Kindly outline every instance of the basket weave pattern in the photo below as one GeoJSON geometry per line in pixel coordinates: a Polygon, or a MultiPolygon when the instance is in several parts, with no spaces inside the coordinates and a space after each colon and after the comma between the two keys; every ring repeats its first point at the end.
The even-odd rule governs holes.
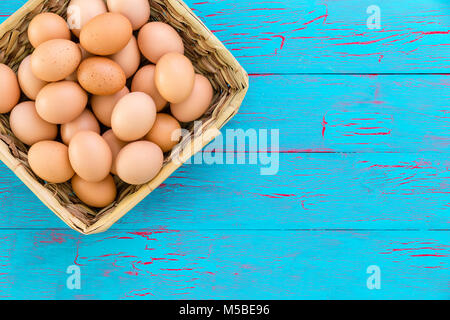
{"type": "MultiPolygon", "coordinates": [[[[156,188],[180,166],[179,161],[174,161],[173,155],[185,162],[190,156],[199,151],[216,136],[211,129],[220,129],[236,114],[248,88],[248,76],[231,54],[222,44],[181,0],[150,0],[152,11],[151,20],[165,22],[177,29],[185,44],[185,54],[192,61],[197,72],[206,76],[211,82],[215,91],[215,95],[211,106],[203,117],[201,130],[193,130],[193,124],[185,124],[184,128],[189,129],[191,135],[185,136],[177,148],[177,152],[166,156],[163,169],[154,180],[144,186],[131,186],[118,181],[118,199],[108,207],[97,211],[84,205],[73,193],[70,183],[60,184],[47,184],[36,176],[30,169],[27,159],[28,148],[17,139],[10,130],[9,115],[0,115],[0,159],[56,214],[72,228],[84,234],[91,234],[105,231],[156,188]]],[[[65,18],[69,0],[31,0],[0,26],[0,62],[8,65],[16,72],[22,60],[34,50],[27,39],[27,28],[33,17],[42,12],[54,12],[65,18]]],[[[143,60],[143,64],[149,63],[143,60]]]]}

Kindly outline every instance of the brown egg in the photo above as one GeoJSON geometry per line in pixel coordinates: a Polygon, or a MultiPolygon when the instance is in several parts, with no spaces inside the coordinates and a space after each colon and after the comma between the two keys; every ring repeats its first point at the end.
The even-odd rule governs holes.
{"type": "Polygon", "coordinates": [[[160,22],[149,22],[139,31],[138,40],[139,47],[143,55],[150,61],[156,64],[163,55],[171,52],[175,52],[184,55],[184,45],[182,39],[176,30],[168,24],[160,22]]]}
{"type": "Polygon", "coordinates": [[[193,66],[190,60],[183,55],[176,53],[168,53],[161,58],[156,65],[155,76],[155,84],[162,96],[168,101],[172,103],[179,103],[187,99],[191,93],[194,86],[195,74],[193,66]]]}
{"type": "Polygon", "coordinates": [[[207,78],[202,75],[196,74],[194,88],[191,94],[188,99],[180,103],[176,104],[171,104],[171,111],[174,117],[181,122],[189,122],[194,121],[198,119],[203,115],[204,115],[209,108],[211,104],[214,94],[212,86],[210,82],[207,78]]]}
{"type": "Polygon", "coordinates": [[[167,104],[167,100],[164,99],[159,92],[156,86],[154,77],[155,73],[155,65],[146,65],[137,71],[133,79],[131,87],[132,92],[143,92],[151,96],[155,103],[158,112],[163,110],[167,104]]]}
{"type": "Polygon", "coordinates": [[[150,130],[155,122],[156,114],[156,107],[151,97],[144,93],[140,92],[135,92],[127,95],[120,99],[113,111],[111,122],[114,133],[120,140],[127,141],[134,141],[143,138],[150,130]]]}
{"type": "Polygon", "coordinates": [[[76,82],[68,81],[61,81],[59,82],[51,83],[45,86],[39,93],[36,99],[36,108],[40,117],[46,121],[55,124],[64,124],[72,121],[79,117],[86,107],[88,100],[88,95],[76,82]]]}
{"type": "Polygon", "coordinates": [[[160,113],[156,115],[156,120],[150,132],[146,135],[145,139],[156,144],[161,148],[163,152],[168,152],[172,150],[179,142],[181,137],[181,127],[179,123],[176,119],[171,116],[167,114],[160,113]]]}
{"type": "Polygon", "coordinates": [[[106,141],[97,133],[90,131],[83,131],[76,134],[71,140],[69,147],[69,156],[70,162],[75,172],[83,179],[89,182],[99,182],[105,179],[110,173],[112,165],[112,153],[106,141]]]}
{"type": "Polygon", "coordinates": [[[54,141],[42,141],[33,145],[30,149],[28,155],[28,161],[31,168],[36,175],[42,179],[50,183],[63,183],[70,180],[73,176],[74,172],[69,161],[68,151],[68,147],[61,143],[54,141]]]}
{"type": "Polygon", "coordinates": [[[84,180],[76,174],[72,179],[72,187],[74,192],[80,200],[84,203],[89,206],[100,208],[106,207],[113,203],[117,195],[117,189],[113,177],[109,174],[102,182],[89,182],[84,180]]]}
{"type": "Polygon", "coordinates": [[[19,101],[20,97],[20,89],[16,74],[14,72],[11,68],[4,64],[0,64],[0,114],[7,113],[11,111],[15,107],[19,101]]]}
{"type": "Polygon", "coordinates": [[[71,0],[69,5],[67,9],[67,21],[70,28],[74,34],[78,37],[80,36],[81,28],[88,22],[93,18],[99,15],[107,12],[106,3],[102,0],[71,0]]]}
{"type": "Polygon", "coordinates": [[[150,3],[148,0],[107,0],[107,5],[110,12],[120,13],[129,19],[132,25],[133,30],[137,30],[149,21],[151,12],[150,3]]]}
{"type": "Polygon", "coordinates": [[[31,66],[33,74],[40,79],[49,82],[53,82],[63,80],[74,72],[80,63],[81,59],[81,51],[77,44],[71,41],[62,39],[54,39],[46,42],[37,47],[33,53],[31,59],[31,66]]]}
{"type": "Polygon", "coordinates": [[[15,136],[26,145],[32,145],[38,142],[46,140],[52,140],[56,139],[58,133],[58,129],[57,125],[49,123],[40,118],[36,110],[35,103],[30,101],[18,104],[12,111],[10,117],[10,123],[11,129],[15,136]]]}
{"type": "Polygon", "coordinates": [[[71,40],[71,33],[67,24],[65,20],[60,16],[54,13],[49,12],[45,12],[37,15],[33,18],[29,24],[28,29],[28,38],[33,47],[37,48],[41,44],[47,41],[55,39],[62,39],[71,40]]]}
{"type": "Polygon", "coordinates": [[[95,95],[112,95],[122,90],[126,83],[126,77],[124,72],[118,64],[110,59],[102,57],[92,57],[83,61],[79,66],[77,75],[78,77],[78,81],[85,90],[95,95]]]}
{"type": "Polygon", "coordinates": [[[27,56],[22,62],[19,67],[18,72],[18,80],[21,88],[24,94],[31,100],[35,100],[39,92],[44,86],[48,84],[47,82],[40,79],[35,76],[34,75],[31,69],[31,56],[27,56]]]}
{"type": "Polygon", "coordinates": [[[135,74],[139,67],[141,60],[141,55],[138,47],[136,38],[133,36],[130,40],[126,47],[114,55],[110,56],[111,59],[120,65],[122,69],[125,73],[126,78],[129,78],[135,74]]]}
{"type": "Polygon", "coordinates": [[[162,150],[154,143],[146,141],[137,141],[129,144],[122,149],[118,155],[116,161],[118,176],[125,182],[132,185],[141,185],[149,182],[154,178],[155,178],[162,168],[164,158],[162,150]]]}
{"type": "Polygon", "coordinates": [[[96,55],[100,55],[104,56],[108,55],[112,55],[123,49],[131,39],[133,30],[130,22],[127,18],[120,14],[114,13],[105,13],[95,17],[91,20],[82,28],[80,36],[80,42],[87,51],[96,55]]]}
{"type": "Polygon", "coordinates": [[[108,130],[102,136],[108,144],[111,150],[113,159],[113,163],[111,171],[113,174],[117,175],[116,162],[115,164],[118,153],[129,143],[120,140],[115,136],[113,131],[112,130],[108,130]]]}
{"type": "Polygon", "coordinates": [[[104,125],[111,128],[111,119],[113,111],[117,103],[121,98],[130,93],[128,88],[124,87],[123,89],[116,93],[112,95],[104,96],[98,96],[96,95],[92,96],[91,101],[92,110],[99,121],[104,125]]]}
{"type": "Polygon", "coordinates": [[[99,124],[97,120],[91,111],[85,109],[79,117],[72,121],[61,126],[61,137],[64,143],[68,145],[73,137],[78,133],[82,131],[91,131],[100,134],[100,128],[99,124]]]}

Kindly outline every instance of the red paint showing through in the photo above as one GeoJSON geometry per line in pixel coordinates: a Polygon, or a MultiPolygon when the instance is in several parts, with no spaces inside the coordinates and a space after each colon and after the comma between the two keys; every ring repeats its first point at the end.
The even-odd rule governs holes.
{"type": "Polygon", "coordinates": [[[279,54],[278,53],[278,50],[282,50],[285,44],[286,38],[284,36],[280,35],[273,35],[272,38],[281,38],[282,40],[281,44],[279,49],[275,49],[275,55],[279,54]]]}
{"type": "Polygon", "coordinates": [[[74,264],[78,266],[85,266],[83,265],[78,263],[78,261],[77,261],[79,257],[79,251],[80,239],[78,239],[76,246],[76,255],[74,259],[74,264]]]}
{"type": "Polygon", "coordinates": [[[327,116],[325,115],[323,116],[322,127],[322,137],[324,138],[325,133],[326,129],[326,125],[328,124],[325,118],[327,116]]]}

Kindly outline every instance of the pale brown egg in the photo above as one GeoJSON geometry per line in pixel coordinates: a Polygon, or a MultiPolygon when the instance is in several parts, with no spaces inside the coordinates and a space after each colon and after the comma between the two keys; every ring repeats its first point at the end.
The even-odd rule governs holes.
{"type": "Polygon", "coordinates": [[[0,64],[0,114],[7,113],[11,111],[15,107],[19,101],[21,93],[17,77],[15,73],[11,68],[4,64],[0,64]]]}
{"type": "Polygon", "coordinates": [[[116,105],[119,100],[130,92],[128,88],[124,87],[123,89],[116,93],[112,95],[104,96],[93,95],[91,99],[91,103],[92,109],[95,115],[100,122],[107,127],[111,127],[111,119],[113,111],[116,105]]]}
{"type": "Polygon", "coordinates": [[[87,51],[96,55],[106,56],[115,54],[124,48],[131,39],[133,30],[130,22],[127,18],[120,14],[114,13],[105,13],[95,17],[91,20],[82,28],[80,36],[80,43],[87,51]]]}
{"type": "Polygon", "coordinates": [[[31,67],[31,55],[25,58],[21,63],[19,67],[17,75],[20,86],[24,94],[31,100],[35,100],[39,92],[44,86],[48,84],[48,82],[42,80],[36,77],[33,73],[31,67]]]}
{"type": "Polygon", "coordinates": [[[107,12],[106,3],[102,0],[71,0],[69,5],[67,9],[67,21],[70,28],[74,34],[78,37],[80,36],[81,28],[88,22],[93,18],[99,15],[107,12]]]}
{"type": "Polygon", "coordinates": [[[121,140],[130,142],[143,138],[150,130],[155,122],[156,114],[156,107],[151,97],[145,93],[139,92],[135,92],[127,95],[120,99],[114,108],[111,120],[112,128],[116,136],[121,140]]]}
{"type": "Polygon", "coordinates": [[[196,74],[194,87],[192,92],[188,99],[180,103],[176,104],[171,104],[171,111],[174,117],[181,122],[189,122],[194,121],[198,119],[207,112],[210,106],[213,98],[214,92],[212,86],[210,82],[207,78],[202,75],[196,74]]]}
{"type": "Polygon", "coordinates": [[[81,201],[87,205],[92,207],[101,208],[106,207],[113,203],[117,195],[117,189],[113,177],[109,174],[102,182],[89,182],[84,180],[76,174],[72,179],[72,188],[74,192],[81,201]]]}
{"type": "Polygon", "coordinates": [[[141,185],[149,182],[156,177],[159,172],[161,171],[164,159],[162,150],[154,143],[146,141],[137,141],[129,144],[122,149],[118,155],[116,161],[118,176],[125,182],[132,185],[141,185]]]}
{"type": "Polygon", "coordinates": [[[112,95],[122,90],[126,83],[126,77],[124,72],[118,64],[110,59],[102,57],[92,57],[83,61],[78,68],[77,76],[80,84],[86,91],[95,95],[112,95]]]}
{"type": "Polygon", "coordinates": [[[112,153],[106,141],[97,133],[90,131],[83,131],[76,134],[71,140],[69,146],[69,156],[70,162],[75,172],[84,180],[91,182],[99,182],[105,179],[110,173],[112,165],[112,153]]]}
{"type": "Polygon", "coordinates": [[[68,81],[61,81],[48,84],[40,91],[36,99],[36,108],[40,117],[46,121],[55,124],[63,124],[71,122],[81,115],[87,105],[88,99],[88,95],[76,82],[68,81]]]}
{"type": "Polygon", "coordinates": [[[28,155],[28,161],[31,168],[36,175],[45,181],[51,183],[63,183],[70,180],[73,176],[74,172],[69,161],[68,151],[68,147],[61,143],[54,141],[42,141],[33,145],[30,149],[28,155]]]}
{"type": "Polygon", "coordinates": [[[129,78],[135,74],[139,67],[141,60],[141,55],[138,47],[136,38],[133,36],[130,40],[126,47],[114,55],[110,56],[110,60],[111,59],[120,65],[122,69],[125,73],[126,78],[129,78]]]}
{"type": "Polygon", "coordinates": [[[37,47],[33,53],[31,59],[31,66],[33,74],[38,78],[47,82],[53,82],[62,80],[69,76],[76,70],[81,60],[81,51],[77,44],[69,40],[59,39],[50,40],[37,47]]]}
{"type": "Polygon", "coordinates": [[[155,74],[155,83],[158,90],[164,99],[172,103],[179,103],[187,99],[190,95],[194,86],[195,76],[195,72],[191,61],[183,55],[178,53],[168,53],[161,58],[156,65],[155,74]]]}
{"type": "Polygon", "coordinates": [[[143,92],[151,96],[155,103],[158,112],[162,111],[166,107],[168,102],[162,97],[157,88],[155,82],[155,65],[146,65],[137,71],[133,79],[131,87],[131,92],[143,92]]]}
{"type": "Polygon", "coordinates": [[[150,2],[147,0],[107,0],[107,5],[110,12],[120,13],[129,19],[132,25],[133,30],[137,30],[149,21],[151,12],[150,6],[150,2]]]}
{"type": "Polygon", "coordinates": [[[118,139],[112,130],[108,130],[102,136],[108,144],[111,150],[113,159],[113,165],[112,163],[111,173],[117,175],[116,162],[116,158],[119,153],[128,143],[118,139]]]}
{"type": "Polygon", "coordinates": [[[182,39],[176,30],[168,24],[161,22],[151,22],[143,26],[139,32],[138,39],[139,48],[144,56],[151,62],[156,64],[162,56],[170,52],[174,52],[184,55],[184,45],[182,39]]]}
{"type": "Polygon", "coordinates": [[[28,38],[33,47],[36,48],[41,44],[47,41],[55,39],[62,39],[71,40],[71,33],[67,24],[65,20],[60,16],[54,13],[49,12],[45,12],[37,15],[33,18],[29,24],[28,29],[28,38]]]}
{"type": "Polygon", "coordinates": [[[56,139],[58,133],[58,129],[57,125],[49,123],[42,119],[38,114],[36,110],[35,103],[31,101],[19,103],[11,112],[10,117],[10,123],[11,129],[15,136],[26,145],[32,145],[38,142],[46,140],[52,140],[56,139]]]}
{"type": "Polygon", "coordinates": [[[91,111],[85,109],[79,117],[72,121],[61,126],[61,137],[64,143],[68,145],[73,137],[78,133],[82,131],[91,131],[100,134],[100,128],[99,124],[97,120],[91,111]]]}
{"type": "Polygon", "coordinates": [[[172,150],[179,142],[181,137],[181,127],[179,122],[173,117],[167,114],[160,113],[156,115],[156,120],[150,132],[146,135],[145,139],[156,144],[161,148],[163,152],[168,152],[172,150]]]}

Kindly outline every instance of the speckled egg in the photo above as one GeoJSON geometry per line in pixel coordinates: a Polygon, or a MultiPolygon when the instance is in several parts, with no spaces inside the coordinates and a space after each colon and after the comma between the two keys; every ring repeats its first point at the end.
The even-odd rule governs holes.
{"type": "Polygon", "coordinates": [[[77,76],[80,84],[86,91],[95,95],[112,95],[123,89],[126,83],[126,77],[124,72],[118,64],[110,59],[102,57],[92,57],[83,61],[78,68],[77,76]]]}
{"type": "Polygon", "coordinates": [[[63,80],[74,72],[80,63],[81,59],[81,51],[77,44],[69,40],[60,39],[56,39],[45,42],[36,48],[31,57],[31,68],[34,75],[41,80],[48,82],[53,82],[63,80]]]}

